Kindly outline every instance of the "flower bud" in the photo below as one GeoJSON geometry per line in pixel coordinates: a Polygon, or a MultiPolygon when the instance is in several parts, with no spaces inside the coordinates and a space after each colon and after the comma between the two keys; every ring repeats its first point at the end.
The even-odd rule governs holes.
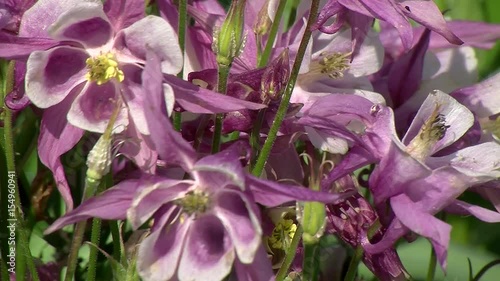
{"type": "Polygon", "coordinates": [[[326,213],[324,204],[319,202],[305,202],[302,211],[299,220],[303,227],[303,236],[302,236],[304,244],[316,244],[324,233],[326,213]]]}
{"type": "Polygon", "coordinates": [[[111,138],[104,133],[99,139],[92,149],[89,153],[86,164],[88,168],[87,173],[87,179],[96,181],[101,180],[103,176],[107,174],[110,170],[112,160],[111,143],[111,138]]]}
{"type": "Polygon", "coordinates": [[[234,58],[239,55],[244,47],[245,42],[244,27],[244,13],[246,0],[234,0],[232,3],[225,20],[220,28],[215,33],[212,47],[216,55],[216,59],[218,64],[226,66],[230,66],[234,58]]]}
{"type": "Polygon", "coordinates": [[[272,20],[269,16],[269,11],[268,13],[269,7],[269,0],[267,0],[265,4],[262,7],[257,16],[257,19],[255,23],[254,22],[253,30],[256,35],[264,35],[268,33],[272,24],[272,20]]]}
{"type": "Polygon", "coordinates": [[[290,72],[288,49],[285,49],[278,58],[272,61],[268,68],[264,71],[261,81],[261,99],[264,101],[272,100],[273,101],[279,100],[287,84],[290,72]]]}

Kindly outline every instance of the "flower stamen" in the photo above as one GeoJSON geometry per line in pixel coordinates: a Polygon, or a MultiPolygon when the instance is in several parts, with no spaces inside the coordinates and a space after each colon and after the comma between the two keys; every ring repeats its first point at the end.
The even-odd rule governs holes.
{"type": "Polygon", "coordinates": [[[115,77],[118,82],[122,82],[124,79],[124,75],[123,71],[119,69],[118,63],[115,57],[111,52],[106,54],[102,54],[95,57],[91,57],[86,60],[87,67],[89,71],[86,75],[87,80],[98,83],[96,85],[101,85],[109,81],[111,79],[115,77]]]}
{"type": "Polygon", "coordinates": [[[204,192],[194,191],[188,193],[182,198],[176,201],[178,206],[180,206],[183,208],[183,212],[190,215],[194,214],[196,215],[204,213],[208,209],[210,201],[208,195],[204,192]]]}
{"type": "Polygon", "coordinates": [[[281,219],[277,224],[273,230],[270,239],[269,237],[269,242],[272,248],[277,249],[281,249],[286,250],[290,244],[296,232],[297,226],[292,219],[281,219]]]}
{"type": "Polygon", "coordinates": [[[325,53],[321,53],[317,60],[311,61],[310,68],[308,74],[318,74],[322,75],[326,74],[329,78],[336,79],[344,77],[344,71],[349,68],[350,61],[350,57],[351,53],[330,53],[332,54],[325,53]]]}
{"type": "Polygon", "coordinates": [[[431,154],[432,148],[435,144],[445,136],[446,132],[450,125],[446,125],[445,115],[439,113],[440,105],[436,104],[435,109],[427,120],[421,128],[419,132],[415,138],[411,141],[407,148],[407,152],[414,157],[421,160],[424,160],[431,154]]]}

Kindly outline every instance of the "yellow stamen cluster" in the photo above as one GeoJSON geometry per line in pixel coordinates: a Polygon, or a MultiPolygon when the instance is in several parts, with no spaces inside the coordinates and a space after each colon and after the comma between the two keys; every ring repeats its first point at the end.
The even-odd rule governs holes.
{"type": "Polygon", "coordinates": [[[272,248],[286,250],[290,244],[290,243],[294,236],[297,228],[297,225],[290,219],[281,219],[275,227],[269,239],[269,242],[272,248]]]}
{"type": "Polygon", "coordinates": [[[349,69],[350,59],[350,53],[330,53],[332,54],[325,53],[321,53],[319,58],[311,62],[309,74],[326,74],[329,78],[335,79],[342,78],[345,70],[349,69]]]}
{"type": "Polygon", "coordinates": [[[119,69],[118,63],[115,57],[111,52],[106,54],[102,54],[95,57],[91,57],[86,60],[87,67],[89,71],[86,76],[89,81],[96,82],[99,86],[109,81],[110,79],[115,78],[118,82],[122,82],[124,79],[124,75],[123,71],[119,69]]]}
{"type": "Polygon", "coordinates": [[[439,113],[440,105],[436,104],[436,106],[434,110],[430,116],[421,128],[418,134],[410,143],[407,148],[407,152],[414,157],[421,160],[425,160],[430,154],[432,150],[433,145],[435,144],[444,137],[447,130],[450,126],[445,123],[446,121],[444,116],[439,113]]]}
{"type": "Polygon", "coordinates": [[[194,191],[187,194],[181,199],[177,200],[177,204],[183,208],[183,212],[189,214],[189,215],[194,214],[199,214],[203,213],[208,209],[210,201],[208,196],[205,192],[194,191]]]}

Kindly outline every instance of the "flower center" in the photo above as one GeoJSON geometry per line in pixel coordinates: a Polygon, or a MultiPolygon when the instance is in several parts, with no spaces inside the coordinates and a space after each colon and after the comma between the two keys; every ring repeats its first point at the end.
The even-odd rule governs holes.
{"type": "Polygon", "coordinates": [[[450,126],[446,124],[445,116],[437,112],[439,112],[440,105],[437,105],[429,118],[424,124],[415,138],[411,140],[410,144],[407,147],[407,152],[414,157],[418,159],[423,161],[430,155],[432,151],[432,147],[440,140],[445,136],[447,130],[450,126]]]}
{"type": "Polygon", "coordinates": [[[96,82],[99,86],[109,81],[110,79],[115,78],[120,82],[124,81],[124,75],[123,71],[119,69],[117,61],[115,57],[112,53],[105,53],[107,54],[102,54],[95,57],[91,57],[86,60],[87,67],[89,71],[86,76],[89,81],[96,82]]]}
{"type": "Polygon", "coordinates": [[[208,209],[210,201],[208,195],[204,192],[197,191],[193,191],[186,194],[183,198],[179,199],[176,203],[183,208],[184,212],[190,215],[195,214],[195,215],[203,213],[208,209]]]}
{"type": "Polygon", "coordinates": [[[286,250],[290,244],[295,234],[297,227],[291,219],[281,219],[273,230],[270,239],[269,237],[269,242],[272,247],[276,249],[281,249],[286,250]]]}
{"type": "Polygon", "coordinates": [[[342,78],[345,70],[349,68],[350,61],[350,57],[351,53],[321,53],[318,59],[311,61],[310,65],[310,69],[307,75],[328,75],[329,78],[335,79],[342,78]]]}

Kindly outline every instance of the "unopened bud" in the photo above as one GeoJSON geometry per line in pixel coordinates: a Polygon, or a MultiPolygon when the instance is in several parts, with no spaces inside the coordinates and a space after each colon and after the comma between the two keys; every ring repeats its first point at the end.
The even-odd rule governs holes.
{"type": "Polygon", "coordinates": [[[253,30],[256,35],[264,35],[268,33],[272,23],[272,21],[269,15],[268,8],[269,10],[269,0],[267,0],[265,4],[262,7],[257,16],[257,19],[253,27],[253,30]]]}
{"type": "Polygon", "coordinates": [[[280,56],[271,62],[271,63],[265,71],[262,77],[261,84],[261,97],[263,101],[272,100],[279,100],[287,84],[290,72],[288,49],[285,49],[280,56]]]}
{"type": "Polygon", "coordinates": [[[303,236],[302,236],[304,244],[314,244],[318,242],[324,232],[325,226],[326,213],[324,204],[319,202],[304,202],[301,212],[297,212],[300,214],[299,221],[303,227],[303,236]]]}
{"type": "Polygon", "coordinates": [[[232,63],[233,59],[239,55],[244,47],[246,37],[244,34],[244,13],[246,0],[234,0],[222,25],[214,34],[214,38],[212,47],[216,55],[216,59],[219,65],[230,66],[232,63]]]}
{"type": "Polygon", "coordinates": [[[97,181],[101,180],[103,176],[107,174],[110,170],[112,159],[111,138],[104,133],[99,139],[90,152],[89,152],[86,163],[88,168],[87,171],[87,178],[91,180],[97,181]]]}

